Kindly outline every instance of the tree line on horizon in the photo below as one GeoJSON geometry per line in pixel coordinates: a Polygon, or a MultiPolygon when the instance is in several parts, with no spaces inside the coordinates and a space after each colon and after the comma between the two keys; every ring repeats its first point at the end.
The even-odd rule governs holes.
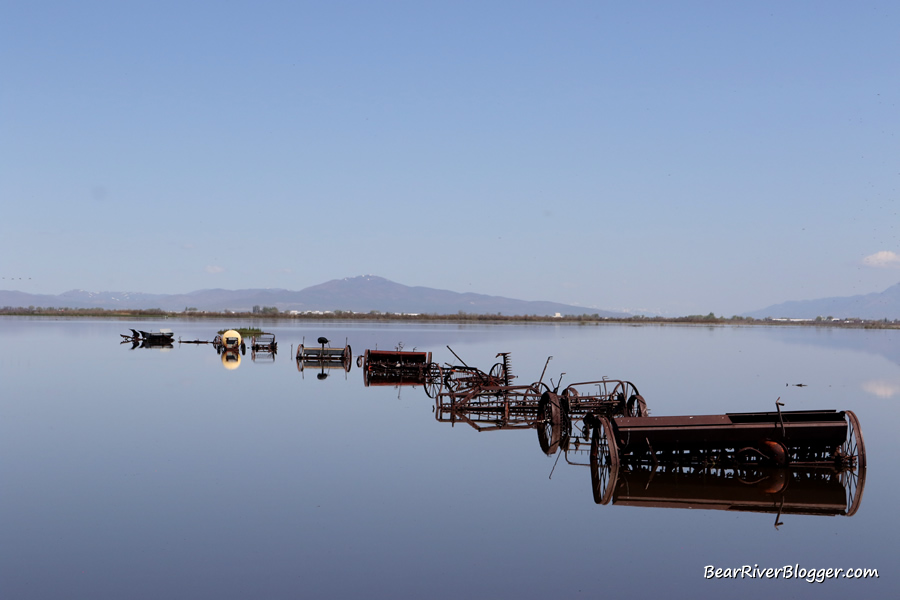
{"type": "Polygon", "coordinates": [[[394,313],[374,310],[364,313],[344,310],[322,311],[281,311],[276,307],[255,305],[250,311],[202,311],[194,307],[185,307],[184,311],[166,311],[159,308],[139,309],[72,308],[68,307],[15,307],[7,306],[0,308],[0,315],[13,316],[58,316],[136,318],[180,317],[197,318],[231,318],[235,317],[324,320],[340,319],[357,320],[452,321],[565,322],[589,323],[594,322],[686,323],[697,324],[732,324],[813,325],[856,326],[884,328],[900,328],[900,320],[868,320],[856,318],[835,319],[831,316],[800,320],[767,318],[761,319],[737,315],[731,317],[717,316],[712,312],[705,315],[693,315],[670,317],[636,315],[629,317],[602,317],[597,313],[591,314],[550,316],[546,315],[513,315],[470,313],[461,310],[452,314],[422,313],[394,313]]]}

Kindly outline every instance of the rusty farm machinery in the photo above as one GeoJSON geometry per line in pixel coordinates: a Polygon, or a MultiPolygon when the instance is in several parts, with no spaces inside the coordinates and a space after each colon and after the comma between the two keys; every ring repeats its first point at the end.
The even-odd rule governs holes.
{"type": "Polygon", "coordinates": [[[866,451],[859,422],[854,412],[829,410],[782,411],[780,402],[776,401],[776,411],[768,412],[662,417],[611,417],[592,413],[584,419],[586,435],[590,435],[590,467],[595,502],[642,506],[696,508],[777,513],[776,527],[782,514],[827,514],[852,516],[860,505],[866,475],[866,451]]]}
{"type": "Polygon", "coordinates": [[[440,377],[440,367],[432,362],[432,352],[403,351],[401,345],[393,350],[368,349],[357,358],[357,365],[362,369],[364,386],[409,386],[426,385],[440,377]]]}
{"type": "Polygon", "coordinates": [[[590,467],[593,497],[600,504],[761,512],[776,514],[775,525],[784,514],[833,515],[851,516],[858,511],[866,478],[866,451],[859,420],[852,411],[820,410],[784,411],[779,398],[775,411],[712,415],[650,416],[646,401],[631,381],[606,379],[562,385],[543,383],[544,372],[538,382],[522,386],[512,385],[508,353],[500,353],[501,360],[487,372],[466,365],[442,367],[440,384],[428,395],[435,399],[435,416],[439,422],[464,423],[480,431],[536,428],[541,450],[572,465],[590,467]]]}
{"type": "Polygon", "coordinates": [[[317,342],[320,346],[306,346],[305,341],[299,345],[295,356],[298,370],[302,372],[307,369],[320,369],[316,379],[324,380],[329,376],[327,371],[340,369],[347,373],[351,369],[352,353],[350,345],[345,342],[345,347],[331,347],[327,345],[331,341],[324,337],[318,337],[317,342]]]}

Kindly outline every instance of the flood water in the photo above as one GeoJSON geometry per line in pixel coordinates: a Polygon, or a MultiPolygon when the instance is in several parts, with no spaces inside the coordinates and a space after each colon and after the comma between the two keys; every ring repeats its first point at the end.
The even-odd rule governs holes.
{"type": "Polygon", "coordinates": [[[0,375],[0,598],[623,598],[896,597],[898,586],[897,462],[900,458],[900,332],[785,327],[574,325],[488,325],[285,322],[137,321],[0,318],[4,351],[0,375]],[[706,497],[708,486],[691,487],[690,478],[632,477],[606,505],[597,502],[584,448],[545,454],[536,429],[479,430],[463,422],[440,422],[423,387],[365,386],[355,356],[366,349],[396,349],[432,351],[434,362],[459,364],[447,346],[469,365],[488,370],[499,352],[509,352],[515,383],[537,382],[549,356],[545,380],[572,382],[608,378],[629,380],[638,387],[654,416],[775,410],[776,398],[789,410],[851,409],[859,418],[867,452],[866,479],[851,517],[841,488],[806,481],[809,500],[826,507],[821,514],[778,514],[776,499],[766,512],[737,511],[677,499],[706,497]],[[212,346],[176,344],[171,349],[137,348],[119,342],[128,329],[172,328],[178,340],[211,340],[220,328],[255,325],[276,334],[279,352],[274,358],[245,355],[228,369],[212,346]],[[705,566],[726,567],[877,568],[880,577],[862,580],[704,579],[705,566]],[[299,370],[291,351],[324,335],[335,345],[350,344],[354,357],[351,369],[299,370]],[[653,506],[625,500],[653,491],[653,506]]]}

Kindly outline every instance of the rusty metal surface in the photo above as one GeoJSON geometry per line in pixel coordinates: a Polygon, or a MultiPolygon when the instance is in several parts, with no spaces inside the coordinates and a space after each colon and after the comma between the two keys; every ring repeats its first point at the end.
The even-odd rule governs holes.
{"type": "Polygon", "coordinates": [[[431,352],[424,352],[393,350],[372,350],[368,349],[358,358],[358,365],[362,368],[365,387],[382,385],[399,386],[408,386],[423,385],[439,376],[439,368],[431,362],[431,352]],[[433,372],[438,368],[438,373],[433,372]]]}
{"type": "Polygon", "coordinates": [[[765,440],[775,440],[790,448],[818,447],[831,452],[847,438],[847,426],[842,413],[827,411],[814,415],[807,413],[796,415],[785,411],[783,425],[775,413],[758,413],[752,418],[737,421],[729,415],[700,415],[673,417],[620,418],[614,421],[615,437],[621,451],[627,453],[652,449],[656,451],[754,446],[765,440]],[[842,417],[835,421],[834,416],[842,417]]]}
{"type": "Polygon", "coordinates": [[[659,464],[705,466],[727,466],[739,464],[751,464],[781,466],[830,465],[842,470],[864,469],[866,464],[865,447],[857,417],[850,411],[803,411],[779,412],[735,413],[720,415],[693,415],[666,417],[623,417],[614,419],[593,413],[585,419],[586,426],[603,432],[599,441],[600,453],[608,463],[659,464]]]}

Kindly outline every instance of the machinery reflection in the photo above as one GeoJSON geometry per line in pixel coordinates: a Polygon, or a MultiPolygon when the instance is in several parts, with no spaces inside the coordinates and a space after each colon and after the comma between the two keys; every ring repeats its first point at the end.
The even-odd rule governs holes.
{"type": "Polygon", "coordinates": [[[860,507],[867,470],[805,467],[776,468],[755,466],[726,468],[677,467],[624,464],[615,466],[600,463],[593,454],[590,463],[592,492],[595,503],[654,508],[676,508],[768,513],[775,514],[775,527],[781,526],[782,515],[853,516],[860,507]]]}
{"type": "Polygon", "coordinates": [[[220,352],[221,361],[223,366],[226,370],[236,370],[240,365],[242,360],[240,352],[236,349],[232,350],[226,349],[220,352]]]}
{"type": "Polygon", "coordinates": [[[140,331],[131,329],[132,334],[119,334],[122,339],[121,344],[131,344],[131,350],[139,348],[147,348],[170,349],[174,347],[173,341],[174,335],[172,331],[168,329],[161,329],[155,332],[140,331]]]}
{"type": "MultiPolygon", "coordinates": [[[[647,403],[634,382],[605,378],[562,385],[563,372],[556,381],[545,377],[552,357],[548,357],[539,378],[531,384],[515,385],[508,351],[496,354],[496,362],[486,371],[466,363],[448,346],[457,363],[434,364],[431,352],[403,351],[401,343],[393,350],[367,350],[358,359],[365,386],[421,386],[434,403],[435,420],[442,423],[465,424],[479,431],[535,430],[542,453],[556,457],[556,464],[589,467],[594,501],[600,504],[776,513],[776,527],[785,514],[853,516],[859,509],[866,479],[866,452],[860,424],[853,411],[821,410],[784,411],[779,398],[773,411],[702,415],[650,416],[647,403]]],[[[314,371],[317,380],[325,380],[334,371],[350,372],[352,361],[350,345],[331,347],[328,339],[320,336],[315,346],[299,345],[295,356],[298,372],[314,371]]],[[[214,345],[226,370],[238,369],[247,346],[240,332],[227,329],[210,342],[195,340],[178,343],[214,345]]],[[[172,348],[171,331],[147,332],[132,330],[132,335],[120,336],[135,347],[172,348]]],[[[273,362],[277,351],[274,334],[260,333],[251,339],[251,360],[273,362]]]]}
{"type": "MultiPolygon", "coordinates": [[[[787,439],[787,459],[798,455],[796,447],[803,447],[802,459],[776,466],[777,461],[740,448],[751,438],[744,427],[732,432],[728,442],[717,440],[712,446],[705,437],[702,444],[689,436],[675,452],[650,451],[653,442],[646,436],[643,451],[622,453],[621,446],[632,441],[626,427],[618,428],[616,422],[590,415],[584,420],[583,436],[590,439],[589,462],[593,496],[596,503],[661,508],[679,508],[774,513],[776,527],[781,526],[780,516],[787,514],[831,516],[851,516],[857,512],[862,498],[866,477],[865,452],[858,423],[852,412],[826,411],[830,430],[839,417],[848,419],[843,441],[811,442],[800,435],[797,441],[787,439]]],[[[808,411],[802,415],[815,425],[818,411],[808,411]]],[[[764,446],[770,439],[757,437],[757,445],[764,446]]],[[[757,436],[766,436],[765,428],[757,428],[757,436]]]]}
{"type": "Polygon", "coordinates": [[[684,508],[774,513],[776,528],[786,514],[853,516],[860,507],[866,476],[865,447],[858,419],[852,411],[819,410],[783,411],[779,400],[773,412],[650,417],[646,401],[631,381],[603,379],[560,386],[558,382],[543,383],[547,363],[538,382],[522,386],[511,385],[508,353],[497,354],[501,360],[486,372],[463,363],[425,371],[426,389],[435,402],[435,418],[440,422],[466,424],[479,431],[536,429],[540,450],[565,464],[589,467],[595,503],[662,508],[684,508]]]}
{"type": "Polygon", "coordinates": [[[329,376],[331,370],[343,370],[346,374],[350,371],[352,363],[352,350],[348,343],[343,348],[337,347],[328,347],[330,340],[324,337],[318,337],[319,347],[312,346],[308,347],[303,343],[299,345],[295,357],[298,371],[303,373],[307,370],[319,370],[315,377],[319,380],[326,380],[329,376]]]}
{"type": "Polygon", "coordinates": [[[276,353],[277,355],[277,343],[275,339],[275,335],[271,333],[262,333],[258,335],[251,337],[251,360],[256,363],[257,362],[270,364],[274,364],[276,353]]]}

